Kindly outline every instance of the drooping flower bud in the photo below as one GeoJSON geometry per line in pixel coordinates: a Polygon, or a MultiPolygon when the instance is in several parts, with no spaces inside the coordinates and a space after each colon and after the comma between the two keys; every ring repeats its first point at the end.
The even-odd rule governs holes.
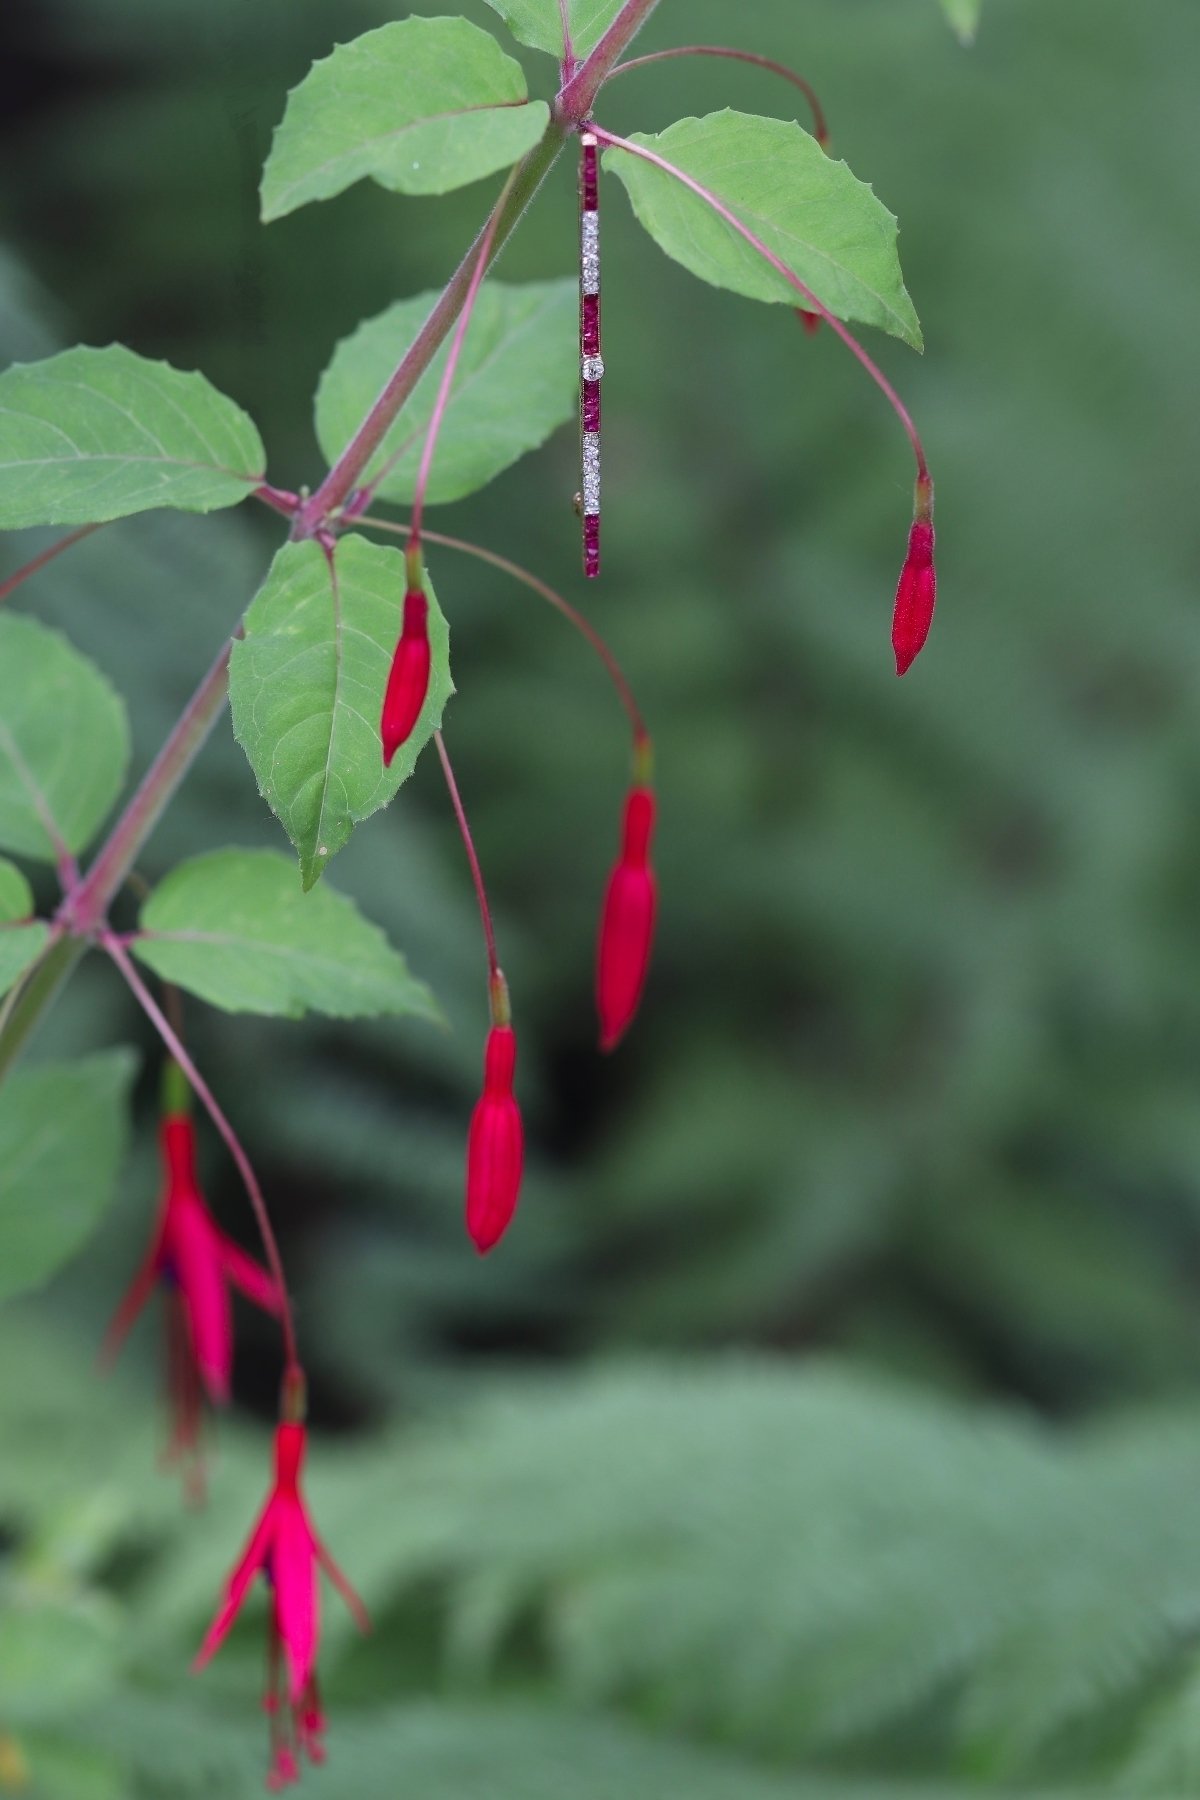
{"type": "Polygon", "coordinates": [[[923,476],[917,481],[914,520],[910,532],[907,553],[897,588],[892,628],[892,642],[898,675],[903,676],[925,644],[931,626],[936,600],[936,572],[934,559],[933,492],[929,477],[923,476]]]}
{"type": "Polygon", "coordinates": [[[411,735],[424,704],[429,686],[431,654],[428,632],[428,603],[423,589],[410,585],[404,599],[402,632],[397,645],[384,697],[381,719],[381,735],[384,765],[389,765],[397,751],[411,735]]]}
{"type": "Polygon", "coordinates": [[[648,785],[633,786],[625,802],[621,854],[609,878],[601,917],[597,962],[597,1003],[601,1028],[600,1047],[605,1053],[614,1049],[636,1014],[648,970],[657,908],[657,883],[648,861],[656,814],[655,794],[648,785]]]}
{"type": "Polygon", "coordinates": [[[468,1232],[481,1256],[492,1249],[505,1232],[516,1210],[523,1168],[523,1129],[520,1111],[512,1091],[516,1057],[516,1039],[511,1023],[493,1023],[486,1042],[484,1090],[471,1118],[467,1158],[466,1217],[468,1232]]]}

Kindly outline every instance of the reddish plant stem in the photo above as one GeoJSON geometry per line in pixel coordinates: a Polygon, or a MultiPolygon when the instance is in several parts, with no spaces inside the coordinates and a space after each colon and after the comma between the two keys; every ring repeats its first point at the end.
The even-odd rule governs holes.
{"type": "MultiPolygon", "coordinates": [[[[645,724],[629,684],[614,654],[600,634],[570,602],[529,570],[501,555],[477,544],[426,529],[421,535],[431,543],[467,554],[502,571],[540,595],[564,617],[588,642],[602,662],[629,717],[635,738],[639,740],[649,737],[645,724]]],[[[402,524],[368,515],[356,515],[355,523],[403,536],[408,528],[402,524]]]]}
{"type": "MultiPolygon", "coordinates": [[[[509,176],[481,237],[475,263],[442,375],[427,429],[415,484],[411,512],[409,550],[414,553],[419,545],[428,482],[438,438],[448,405],[451,391],[477,298],[485,276],[503,207],[513,185],[517,172],[515,168],[509,176]]],[[[377,486],[394,462],[393,458],[384,466],[374,483],[369,484],[360,505],[369,505],[377,486]]]]}
{"type": "Polygon", "coordinates": [[[257,499],[275,511],[289,518],[293,517],[301,504],[300,496],[287,490],[278,489],[267,483],[262,483],[253,490],[251,497],[257,499]]]}
{"type": "Polygon", "coordinates": [[[57,541],[20,568],[0,585],[0,602],[4,601],[21,584],[62,553],[99,529],[105,521],[85,525],[57,541]]]}
{"type": "Polygon", "coordinates": [[[228,666],[233,640],[225,644],[185,708],[96,859],[66,907],[63,917],[72,931],[85,935],[99,928],[109,904],[132,867],[138,853],[203,744],[225,704],[228,666]]]}
{"type": "Polygon", "coordinates": [[[562,34],[562,44],[563,48],[561,68],[561,79],[565,84],[574,74],[576,63],[569,19],[569,0],[558,0],[562,34]]]}
{"type": "Polygon", "coordinates": [[[910,414],[894,388],[864,348],[847,328],[791,269],[714,194],[680,168],[655,152],[593,124],[591,128],[599,140],[651,163],[692,191],[736,232],[803,297],[807,309],[821,316],[846,346],[890,403],[908,437],[917,463],[918,479],[926,484],[930,480],[927,460],[921,439],[910,414]]]}
{"type": "Polygon", "coordinates": [[[621,73],[670,59],[689,56],[720,58],[745,62],[777,74],[799,89],[804,95],[812,112],[814,138],[824,149],[829,143],[829,134],[826,116],[814,88],[804,77],[786,65],[763,55],[733,47],[709,45],[688,45],[670,47],[619,63],[611,72],[610,79],[621,73]]]}
{"type": "Polygon", "coordinates": [[[480,865],[465,811],[441,731],[435,729],[434,739],[470,868],[481,916],[488,962],[490,983],[494,986],[499,976],[499,968],[493,923],[480,865]]]}
{"type": "Polygon", "coordinates": [[[230,1152],[247,1191],[263,1246],[265,1257],[280,1294],[280,1319],[286,1365],[290,1371],[300,1367],[292,1309],[279,1248],[262,1191],[248,1156],[229,1121],[180,1038],[149,991],[116,934],[104,930],[98,937],[99,946],[110,956],[170,1054],[185,1076],[230,1152]]]}

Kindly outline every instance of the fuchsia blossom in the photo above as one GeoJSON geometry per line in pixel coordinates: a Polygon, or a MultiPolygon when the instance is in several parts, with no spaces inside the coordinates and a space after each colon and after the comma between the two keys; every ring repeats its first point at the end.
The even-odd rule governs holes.
{"type": "Polygon", "coordinates": [[[516,1057],[516,1036],[510,1023],[493,1024],[486,1042],[484,1090],[471,1119],[468,1142],[466,1212],[468,1232],[481,1256],[491,1250],[504,1234],[516,1209],[523,1169],[523,1124],[513,1091],[516,1057]]]}
{"type": "MultiPolygon", "coordinates": [[[[171,1110],[161,1120],[159,1139],[164,1178],[159,1220],[152,1244],[119,1306],[105,1339],[104,1358],[113,1359],[157,1283],[163,1286],[167,1300],[168,1386],[174,1421],[167,1459],[196,1453],[202,1393],[218,1406],[228,1401],[234,1351],[230,1283],[255,1304],[273,1315],[281,1310],[278,1290],[269,1273],[219,1229],[200,1190],[196,1170],[195,1124],[186,1112],[171,1110]]],[[[192,1486],[199,1484],[194,1470],[192,1486]]]]}
{"type": "Polygon", "coordinates": [[[898,584],[892,626],[892,641],[898,675],[904,675],[922,649],[929,634],[936,602],[935,533],[932,520],[933,500],[932,485],[926,475],[917,481],[914,521],[911,527],[907,552],[898,584]]]}
{"type": "Polygon", "coordinates": [[[641,785],[632,787],[626,799],[620,856],[607,885],[599,933],[596,988],[601,1030],[601,1050],[614,1050],[636,1014],[648,969],[657,909],[657,884],[648,860],[656,813],[655,795],[650,787],[641,785]]]}
{"type": "Polygon", "coordinates": [[[241,1558],[229,1577],[223,1601],[194,1661],[194,1671],[204,1667],[223,1643],[259,1572],[271,1590],[268,1630],[268,1676],[264,1704],[270,1724],[271,1760],[266,1786],[274,1792],[299,1779],[301,1753],[314,1763],[323,1762],[325,1722],[316,1675],[320,1623],[318,1565],[323,1566],[362,1631],[370,1629],[365,1607],[313,1528],[299,1485],[306,1447],[303,1374],[294,1367],[285,1379],[283,1418],[275,1432],[275,1483],[241,1558]]]}
{"type": "Polygon", "coordinates": [[[383,702],[381,721],[381,738],[384,764],[390,766],[396,752],[410,737],[424,705],[430,680],[431,650],[428,634],[428,601],[422,588],[410,585],[404,597],[402,631],[396,647],[383,702]]]}

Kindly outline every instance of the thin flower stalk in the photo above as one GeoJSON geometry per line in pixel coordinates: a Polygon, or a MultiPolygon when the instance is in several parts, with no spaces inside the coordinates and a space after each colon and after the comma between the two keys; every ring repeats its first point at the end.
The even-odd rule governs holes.
{"type": "Polygon", "coordinates": [[[814,139],[824,148],[828,148],[830,137],[826,116],[816,91],[808,80],[785,64],[763,55],[734,47],[705,44],[674,46],[637,56],[616,65],[609,77],[610,82],[617,75],[671,59],[694,56],[741,61],[774,73],[791,83],[804,94],[812,113],[814,139]]]}
{"type": "Polygon", "coordinates": [[[139,975],[121,940],[108,929],[98,935],[98,944],[109,955],[208,1114],[236,1164],[250,1201],[270,1274],[278,1294],[285,1363],[289,1367],[299,1364],[298,1348],[291,1303],[278,1244],[261,1188],[244,1147],[180,1038],[139,975]]]}

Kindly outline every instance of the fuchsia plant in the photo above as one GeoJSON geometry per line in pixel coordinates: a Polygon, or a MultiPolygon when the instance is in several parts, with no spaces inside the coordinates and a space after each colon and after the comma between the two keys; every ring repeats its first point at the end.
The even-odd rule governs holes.
{"type": "Polygon", "coordinates": [[[550,602],[600,656],[631,723],[632,767],[617,858],[600,909],[596,977],[601,1048],[613,1050],[637,1015],[650,965],[659,893],[649,857],[656,816],[651,737],[612,649],[570,601],[506,556],[426,528],[427,506],[479,487],[579,409],[584,576],[600,575],[600,191],[605,173],[625,185],[639,221],[669,255],[717,286],[796,309],[807,331],[825,322],[891,404],[916,458],[916,507],[895,603],[892,646],[902,675],[925,644],[935,603],[933,487],[920,437],[896,390],[844,321],[858,319],[919,345],[919,328],[895,258],[896,223],[870,191],[829,155],[826,119],[809,82],[775,59],[727,46],[682,45],[620,61],[658,0],[489,0],[522,42],[560,59],[553,104],[528,99],[521,69],[484,31],[458,18],[405,18],[333,50],[291,93],[262,180],[265,219],[333,196],[365,175],[402,194],[434,193],[509,170],[479,236],[438,298],[401,303],[340,346],[318,393],[317,427],[330,468],[310,494],[271,485],[254,424],[205,381],[117,348],[81,348],[0,375],[0,527],[71,526],[0,587],[0,599],[101,524],[158,505],[203,512],[250,497],[287,521],[289,532],[261,586],[85,873],[77,865],[123,783],[127,736],[122,707],[96,669],[32,619],[0,615],[0,848],[54,863],[64,891],[52,919],[35,921],[20,871],[1,861],[0,1078],[7,1072],[81,956],[92,945],[107,953],[162,1038],[172,1075],[160,1133],[165,1180],[158,1226],[107,1339],[113,1352],[157,1283],[167,1288],[175,1452],[197,1458],[200,1399],[227,1400],[233,1356],[229,1283],[280,1320],[284,1369],[274,1488],[197,1660],[218,1649],[259,1572],[269,1585],[271,1787],[294,1780],[301,1754],[321,1758],[324,1724],[316,1682],[318,1566],[324,1566],[363,1625],[363,1608],[315,1534],[300,1494],[306,1384],[287,1289],[267,1207],[245,1147],[135,964],[221,1008],[278,1013],[430,1013],[433,1002],[377,930],[320,879],[353,828],[389,801],[432,739],[462,836],[484,928],[489,1007],[484,1086],[467,1131],[466,1227],[480,1253],[498,1244],[517,1209],[525,1141],[515,1089],[516,1039],[484,881],[441,724],[450,689],[446,622],[425,567],[425,545],[490,562],[550,602]],[[216,852],[180,865],[147,896],[135,931],[114,931],[109,909],[228,700],[236,733],[267,800],[297,849],[301,883],[274,852],[216,852]],[[814,126],[726,111],[649,136],[617,136],[596,115],[606,84],[615,74],[683,55],[743,60],[804,93],[814,126]],[[492,264],[560,152],[575,137],[580,145],[579,283],[489,285],[492,264]],[[262,1268],[217,1229],[196,1183],[194,1130],[180,1080],[195,1093],[237,1164],[255,1213],[268,1267],[262,1268]],[[472,326],[484,312],[504,354],[473,362],[472,326]],[[530,399],[522,394],[522,356],[556,372],[530,399]],[[53,680],[57,710],[50,730],[36,696],[53,680]],[[408,504],[408,522],[378,514],[376,504],[408,504]],[[62,760],[59,729],[85,753],[62,760]]]}

